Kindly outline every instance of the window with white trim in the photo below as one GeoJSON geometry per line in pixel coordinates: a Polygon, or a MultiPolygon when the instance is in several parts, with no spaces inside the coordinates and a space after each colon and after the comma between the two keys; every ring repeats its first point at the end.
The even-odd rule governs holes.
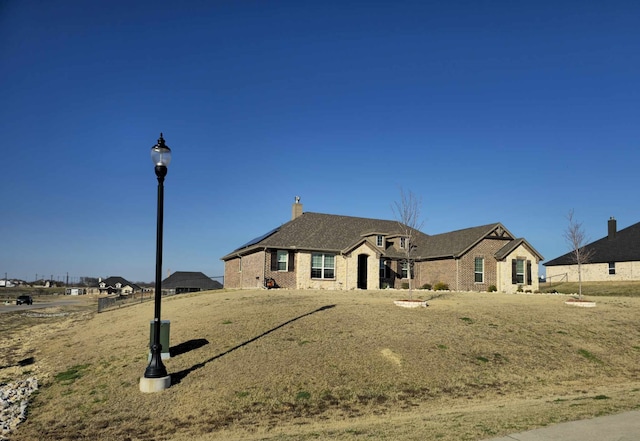
{"type": "Polygon", "coordinates": [[[376,245],[379,247],[383,247],[384,245],[384,236],[382,235],[377,235],[376,241],[376,245]]]}
{"type": "Polygon", "coordinates": [[[280,271],[288,271],[288,265],[289,255],[288,251],[284,250],[277,250],[277,270],[280,271]]]}
{"type": "Polygon", "coordinates": [[[484,258],[480,257],[476,257],[474,263],[474,282],[479,283],[483,283],[484,281],[484,258]]]}
{"type": "Polygon", "coordinates": [[[400,240],[400,248],[404,249],[406,248],[407,238],[405,237],[401,237],[400,240]]]}
{"type": "Polygon", "coordinates": [[[312,255],[311,278],[318,279],[335,279],[335,254],[313,253],[312,255]]]}
{"type": "Polygon", "coordinates": [[[609,262],[608,265],[608,271],[609,275],[616,275],[615,262],[609,262]]]}
{"type": "Polygon", "coordinates": [[[403,261],[401,264],[401,278],[406,279],[408,278],[408,271],[409,265],[407,261],[403,261]]]}
{"type": "Polygon", "coordinates": [[[525,266],[526,260],[524,259],[516,259],[516,282],[519,284],[524,284],[525,282],[525,266]]]}

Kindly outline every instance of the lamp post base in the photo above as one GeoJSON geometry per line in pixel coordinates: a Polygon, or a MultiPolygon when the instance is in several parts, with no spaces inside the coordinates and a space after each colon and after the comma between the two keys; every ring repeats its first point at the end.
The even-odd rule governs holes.
{"type": "Polygon", "coordinates": [[[141,377],[139,385],[141,392],[146,393],[150,393],[159,392],[166,389],[170,387],[171,383],[171,377],[169,374],[168,376],[159,378],[151,378],[141,377]]]}

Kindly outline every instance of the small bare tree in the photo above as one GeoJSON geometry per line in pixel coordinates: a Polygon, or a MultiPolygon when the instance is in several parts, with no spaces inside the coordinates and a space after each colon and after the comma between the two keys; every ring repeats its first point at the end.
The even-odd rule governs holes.
{"type": "Polygon", "coordinates": [[[421,219],[421,199],[414,195],[410,190],[407,194],[400,188],[400,201],[393,202],[392,209],[402,235],[401,241],[404,240],[404,247],[402,248],[405,257],[401,263],[406,264],[409,287],[409,296],[412,300],[412,288],[413,268],[414,264],[413,253],[416,247],[414,241],[416,233],[422,228],[423,222],[421,219]]]}
{"type": "Polygon", "coordinates": [[[579,291],[579,298],[582,299],[582,265],[589,263],[594,253],[593,249],[585,248],[589,240],[585,233],[581,222],[578,222],[574,217],[574,210],[572,209],[568,212],[567,219],[569,223],[563,235],[564,238],[571,250],[571,259],[575,265],[577,263],[579,291]]]}

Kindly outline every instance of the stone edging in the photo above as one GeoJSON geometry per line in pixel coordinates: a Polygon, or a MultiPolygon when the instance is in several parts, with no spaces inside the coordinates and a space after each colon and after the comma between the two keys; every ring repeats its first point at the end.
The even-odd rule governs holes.
{"type": "Polygon", "coordinates": [[[569,300],[565,301],[565,304],[572,306],[583,307],[595,307],[597,303],[590,301],[584,301],[572,300],[569,300]]]}
{"type": "Polygon", "coordinates": [[[409,308],[426,307],[427,305],[426,301],[414,300],[395,300],[394,304],[401,307],[409,308]]]}

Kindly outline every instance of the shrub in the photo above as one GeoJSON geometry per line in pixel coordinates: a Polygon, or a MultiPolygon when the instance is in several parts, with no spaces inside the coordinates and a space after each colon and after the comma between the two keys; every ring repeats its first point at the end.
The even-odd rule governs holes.
{"type": "Polygon", "coordinates": [[[488,292],[497,292],[497,287],[494,285],[490,285],[488,288],[488,292]]]}
{"type": "Polygon", "coordinates": [[[408,282],[404,282],[401,284],[401,288],[404,289],[409,289],[409,284],[408,282]]]}
{"type": "Polygon", "coordinates": [[[420,287],[422,288],[420,289],[430,290],[432,289],[432,285],[428,283],[426,283],[420,287]]]}
{"type": "Polygon", "coordinates": [[[437,291],[444,290],[449,290],[449,285],[443,282],[437,282],[433,288],[433,289],[437,291]]]}

